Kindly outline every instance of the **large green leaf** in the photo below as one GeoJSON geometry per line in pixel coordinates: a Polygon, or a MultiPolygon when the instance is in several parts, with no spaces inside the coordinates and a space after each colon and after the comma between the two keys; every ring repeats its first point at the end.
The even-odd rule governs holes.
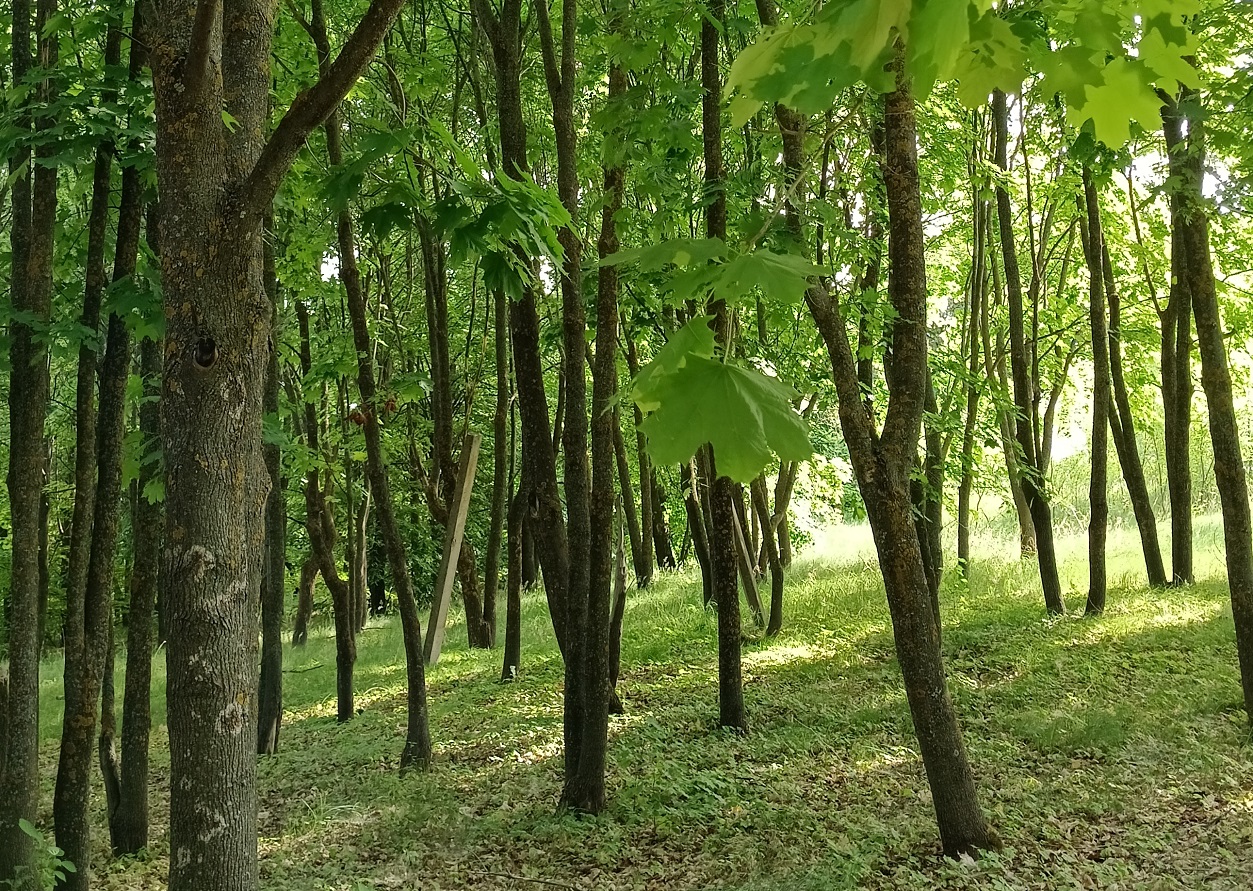
{"type": "Polygon", "coordinates": [[[749,483],[771,463],[773,454],[784,460],[804,460],[812,454],[806,423],[792,407],[798,394],[790,387],[754,369],[691,355],[676,372],[661,377],[654,392],[660,404],[644,421],[641,428],[647,436],[649,454],[661,465],[680,463],[691,458],[706,441],[714,447],[718,472],[740,483],[749,483]]]}

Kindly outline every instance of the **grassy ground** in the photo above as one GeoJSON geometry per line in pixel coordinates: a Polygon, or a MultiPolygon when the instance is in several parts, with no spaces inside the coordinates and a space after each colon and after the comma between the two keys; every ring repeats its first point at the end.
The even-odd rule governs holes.
{"type": "MultiPolygon", "coordinates": [[[[334,721],[334,646],[326,627],[286,658],[286,711],[279,755],[260,761],[261,874],[263,888],[353,891],[392,889],[659,889],[1022,888],[1249,889],[1253,882],[1253,750],[1241,707],[1230,610],[1219,576],[1217,529],[1211,523],[1198,529],[1199,571],[1209,579],[1186,591],[1147,591],[1132,536],[1120,531],[1111,539],[1110,608],[1100,619],[1045,619],[1032,564],[1018,564],[1015,545],[984,540],[968,588],[950,574],[942,597],[950,681],[988,814],[1007,844],[1002,853],[965,865],[943,860],[895,659],[883,594],[865,531],[839,529],[798,562],[788,579],[786,628],[778,638],[745,646],[745,694],[753,733],[742,739],[716,730],[716,618],[702,610],[693,577],[673,574],[628,602],[621,687],[627,715],[611,720],[610,810],[597,820],[555,814],[560,779],[561,669],[541,597],[525,602],[524,670],[517,684],[499,685],[499,652],[469,652],[459,625],[429,679],[437,765],[428,776],[397,776],[404,721],[400,630],[394,621],[372,622],[361,638],[357,674],[359,717],[342,727],[334,721]]],[[[143,859],[110,863],[98,830],[100,888],[163,888],[166,869],[167,738],[160,725],[154,731],[153,845],[143,859]]],[[[44,688],[45,775],[52,786],[60,677],[50,662],[44,688]]],[[[1080,613],[1086,580],[1082,538],[1062,543],[1070,607],[1080,613]]],[[[154,721],[164,718],[163,659],[157,656],[154,721]]]]}

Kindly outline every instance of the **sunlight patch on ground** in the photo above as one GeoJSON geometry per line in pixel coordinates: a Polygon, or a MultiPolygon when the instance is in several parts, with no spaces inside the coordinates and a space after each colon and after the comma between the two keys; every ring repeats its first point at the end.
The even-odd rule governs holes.
{"type": "Polygon", "coordinates": [[[786,664],[795,661],[819,658],[828,655],[806,643],[784,646],[772,646],[767,649],[745,654],[741,662],[746,667],[786,664]]]}

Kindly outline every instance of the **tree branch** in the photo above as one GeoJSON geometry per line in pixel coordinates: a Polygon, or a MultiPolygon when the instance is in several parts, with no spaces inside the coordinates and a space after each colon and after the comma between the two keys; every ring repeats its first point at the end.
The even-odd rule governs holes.
{"type": "Polygon", "coordinates": [[[221,0],[198,0],[186,65],[186,91],[189,96],[198,96],[203,88],[210,61],[212,37],[220,9],[221,0]]]}
{"type": "Polygon", "coordinates": [[[372,0],[371,5],[334,61],[314,86],[298,94],[266,144],[252,172],[243,184],[239,197],[243,216],[259,221],[275,195],[282,180],[310,133],[331,114],[363,72],[406,0],[372,0]]]}
{"type": "Polygon", "coordinates": [[[555,45],[550,17],[546,0],[534,0],[533,5],[538,23],[538,31],[540,38],[545,76],[551,99],[555,102],[560,94],[562,87],[562,79],[559,71],[555,45]]]}

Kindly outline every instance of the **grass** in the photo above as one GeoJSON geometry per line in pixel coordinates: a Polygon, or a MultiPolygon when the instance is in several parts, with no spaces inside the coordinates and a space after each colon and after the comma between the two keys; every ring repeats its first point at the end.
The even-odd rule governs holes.
{"type": "MultiPolygon", "coordinates": [[[[752,733],[742,738],[716,729],[716,618],[701,609],[697,580],[690,574],[666,575],[648,592],[630,592],[620,686],[627,713],[611,722],[610,809],[596,820],[554,813],[560,783],[561,667],[541,596],[525,600],[523,673],[514,685],[498,684],[500,653],[467,651],[463,626],[454,623],[442,662],[428,675],[437,763],[431,774],[401,778],[395,768],[403,737],[403,666],[399,625],[374,621],[361,637],[356,678],[360,716],[346,725],[335,724],[333,642],[326,626],[304,648],[285,653],[285,714],[280,755],[259,761],[262,887],[269,889],[369,891],[474,887],[480,891],[555,887],[644,889],[1039,888],[1248,889],[1253,879],[1253,750],[1240,701],[1230,610],[1221,574],[1218,527],[1198,523],[1198,570],[1207,580],[1185,591],[1145,589],[1133,534],[1112,535],[1109,610],[1099,619],[1045,618],[1032,564],[1016,561],[1016,546],[981,540],[968,587],[950,572],[942,597],[949,678],[988,814],[1007,846],[973,865],[941,859],[930,803],[895,660],[889,621],[867,533],[838,528],[796,563],[788,578],[785,630],[776,639],[745,645],[745,693],[752,733]]],[[[96,801],[99,888],[162,888],[166,871],[167,737],[154,727],[153,843],[147,857],[117,862],[106,858],[102,814],[96,801]]],[[[49,662],[44,687],[44,774],[51,788],[59,719],[59,669],[49,662]]],[[[1063,541],[1064,584],[1077,614],[1087,579],[1082,538],[1063,541]]],[[[157,657],[154,721],[164,717],[163,659],[157,657]]]]}

